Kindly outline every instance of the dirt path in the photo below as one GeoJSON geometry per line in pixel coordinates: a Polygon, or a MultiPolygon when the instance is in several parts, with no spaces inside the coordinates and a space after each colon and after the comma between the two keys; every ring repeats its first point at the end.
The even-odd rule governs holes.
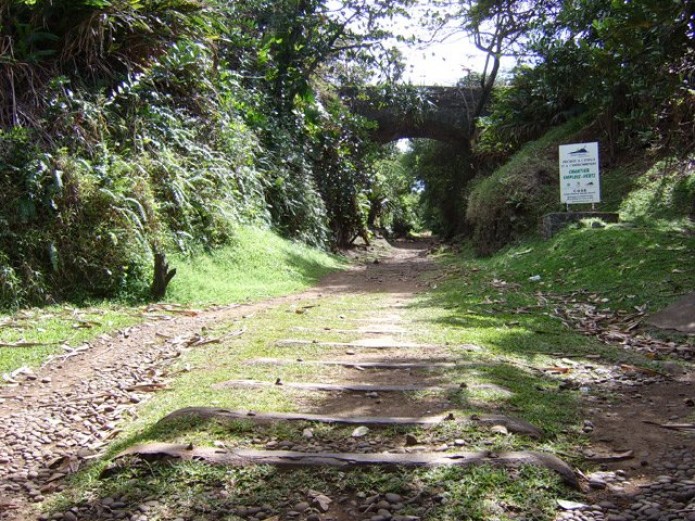
{"type": "Polygon", "coordinates": [[[406,296],[423,289],[418,275],[436,268],[426,255],[427,244],[404,244],[391,252],[388,264],[370,263],[328,276],[316,287],[306,292],[273,299],[256,304],[224,307],[199,312],[192,316],[162,312],[158,319],[102,337],[84,346],[81,354],[65,359],[55,359],[17,384],[0,387],[0,519],[26,519],[28,504],[42,502],[47,496],[64,488],[63,478],[78,468],[82,462],[98,455],[120,432],[119,423],[137,415],[137,405],[148,398],[148,393],[139,390],[151,385],[161,385],[170,375],[166,368],[188,348],[205,341],[203,332],[206,328],[254,314],[260,311],[341,292],[384,292],[406,296]]]}
{"type": "MultiPolygon", "coordinates": [[[[427,255],[427,244],[402,244],[379,262],[368,262],[345,272],[334,274],[310,291],[255,304],[214,309],[187,316],[170,314],[94,341],[83,354],[64,360],[56,359],[18,385],[0,388],[0,520],[36,519],[30,509],[64,487],[64,478],[101,452],[120,433],[119,424],[136,417],[139,404],[174,375],[169,368],[186,350],[207,342],[206,329],[276,307],[301,304],[321,296],[378,292],[387,296],[384,307],[376,311],[353,331],[368,348],[399,341],[397,336],[411,326],[403,321],[400,309],[428,287],[421,276],[438,269],[427,255]]],[[[641,381],[620,387],[611,386],[612,400],[602,400],[600,385],[585,397],[586,431],[592,442],[585,452],[589,458],[632,450],[626,460],[603,463],[603,469],[587,477],[584,505],[559,512],[558,519],[578,521],[695,520],[695,444],[689,430],[663,428],[664,423],[677,423],[690,413],[694,396],[692,371],[685,371],[668,381],[641,381]]],[[[376,393],[374,399],[365,401],[363,396],[342,395],[323,399],[311,412],[338,415],[357,411],[365,417],[388,411],[391,416],[422,416],[446,410],[449,404],[436,394],[427,399],[411,400],[385,393],[376,393]]],[[[407,381],[436,385],[437,377],[426,370],[392,368],[387,372],[373,372],[369,383],[384,385],[407,381]]],[[[359,357],[363,363],[386,364],[419,362],[405,349],[385,353],[371,348],[359,357]]],[[[104,504],[98,514],[86,507],[64,512],[59,520],[102,519],[104,504]]],[[[336,384],[354,381],[364,368],[350,368],[337,374],[336,384]]],[[[447,363],[447,350],[434,347],[427,352],[429,362],[447,363]]],[[[357,509],[333,512],[334,519],[355,519],[357,509]]],[[[383,504],[384,520],[395,519],[400,514],[383,504]]],[[[329,359],[337,364],[353,359],[354,354],[329,359]]],[[[399,439],[389,450],[399,450],[407,441],[399,439]]],[[[109,507],[107,519],[118,518],[109,507]]]]}

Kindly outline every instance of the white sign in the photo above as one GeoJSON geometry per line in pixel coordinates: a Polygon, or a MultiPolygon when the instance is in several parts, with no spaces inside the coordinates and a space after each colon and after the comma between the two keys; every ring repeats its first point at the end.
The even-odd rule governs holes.
{"type": "Polygon", "coordinates": [[[560,145],[559,150],[560,184],[561,202],[568,204],[591,203],[600,202],[599,152],[597,142],[564,145],[560,145]]]}

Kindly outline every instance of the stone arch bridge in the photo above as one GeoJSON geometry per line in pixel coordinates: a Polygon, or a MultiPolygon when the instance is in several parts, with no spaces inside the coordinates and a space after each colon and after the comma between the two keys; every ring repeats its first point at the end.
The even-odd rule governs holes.
{"type": "Polygon", "coordinates": [[[386,89],[377,86],[361,90],[345,90],[340,94],[343,99],[354,112],[376,122],[376,127],[373,132],[373,139],[377,142],[385,144],[403,138],[427,138],[454,144],[463,144],[469,142],[474,125],[473,119],[482,95],[481,88],[428,86],[418,87],[408,86],[386,89]]]}

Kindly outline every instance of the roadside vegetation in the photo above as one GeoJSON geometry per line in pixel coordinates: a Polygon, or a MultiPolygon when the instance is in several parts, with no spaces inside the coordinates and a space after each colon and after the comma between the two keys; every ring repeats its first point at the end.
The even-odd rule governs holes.
{"type": "Polygon", "coordinates": [[[454,11],[436,20],[441,25],[468,32],[481,50],[489,53],[488,67],[461,79],[461,87],[476,85],[489,93],[491,102],[486,113],[480,113],[469,153],[466,148],[425,141],[416,144],[406,156],[409,172],[422,182],[423,224],[444,237],[471,241],[478,255],[488,255],[538,232],[538,219],[544,212],[565,210],[560,202],[557,148],[560,144],[599,141],[602,178],[602,202],[596,209],[619,212],[621,219],[655,223],[670,220],[690,227],[695,213],[693,205],[694,79],[692,6],[685,2],[617,2],[594,0],[587,2],[556,2],[552,1],[508,2],[468,0],[458,3],[454,11]],[[500,53],[531,57],[531,63],[522,63],[506,77],[499,73],[500,53]],[[644,196],[651,200],[649,208],[636,200],[644,196]],[[634,186],[642,186],[639,197],[635,191],[623,205],[634,186]]]}
{"type": "MultiPolygon", "coordinates": [[[[0,370],[10,385],[51,356],[70,354],[86,342],[134,325],[163,308],[195,314],[200,307],[256,301],[305,289],[346,262],[329,253],[381,234],[390,238],[431,230],[448,241],[430,252],[441,266],[418,281],[418,294],[397,310],[408,327],[399,340],[434,345],[459,365],[434,371],[430,379],[457,386],[437,412],[451,412],[455,418],[492,413],[513,416],[542,427],[541,439],[455,422],[406,432],[403,428],[372,429],[362,440],[350,427],[303,422],[257,426],[248,421],[182,420],[158,423],[176,408],[195,406],[292,412],[327,404],[328,399],[275,386],[238,392],[213,386],[234,378],[274,381],[368,380],[370,373],[356,368],[330,369],[308,364],[257,363],[259,357],[312,360],[325,354],[320,342],[348,342],[361,323],[394,305],[379,292],[378,279],[367,291],[321,296],[248,315],[201,331],[201,342],[184,343],[163,375],[103,457],[91,459],[43,508],[49,517],[77,504],[87,510],[120,501],[142,506],[144,518],[273,519],[319,492],[361,501],[388,492],[413,500],[402,511],[434,520],[552,519],[560,499],[581,499],[550,471],[527,466],[508,472],[495,469],[302,470],[290,473],[266,466],[227,469],[196,462],[118,462],[117,452],[140,442],[171,442],[221,448],[303,447],[314,442],[337,450],[402,448],[409,433],[430,452],[530,450],[556,454],[588,474],[595,470],[581,450],[588,442],[580,407],[588,392],[610,402],[613,382],[665,377],[683,365],[659,354],[687,342],[680,335],[650,331],[643,318],[695,288],[694,73],[692,5],[676,1],[462,1],[436,19],[469,33],[490,56],[491,69],[461,79],[461,87],[480,86],[490,104],[479,107],[470,142],[461,147],[419,140],[406,152],[368,140],[373,124],[351,113],[340,92],[383,80],[389,89],[402,72],[397,53],[385,48],[382,22],[414,6],[410,0],[396,2],[326,1],[203,0],[11,0],[0,3],[0,304],[0,370]],[[603,210],[619,212],[622,223],[580,222],[546,242],[537,238],[538,217],[559,209],[557,145],[585,141],[601,142],[603,210]],[[160,254],[177,270],[161,303],[152,303],[151,286],[160,254]],[[521,65],[502,82],[498,67],[503,51],[533,57],[533,66],[521,65]],[[283,347],[290,331],[300,344],[283,347]]],[[[403,401],[424,414],[442,403],[440,391],[411,393],[403,401]]],[[[361,262],[379,265],[373,250],[361,262]]],[[[164,346],[181,340],[159,337],[164,346]]]]}
{"type": "MultiPolygon", "coordinates": [[[[269,231],[256,228],[237,228],[234,243],[209,253],[199,253],[174,258],[178,271],[165,302],[185,309],[193,309],[197,306],[226,305],[251,302],[308,288],[326,274],[345,265],[343,260],[299,243],[286,240],[269,231]]],[[[11,379],[11,372],[36,369],[49,355],[64,355],[97,337],[137,324],[146,318],[148,305],[124,301],[88,302],[82,306],[57,305],[23,309],[15,313],[0,315],[0,373],[11,379]]]]}
{"type": "Polygon", "coordinates": [[[156,255],[189,255],[194,252],[210,253],[235,242],[235,230],[242,225],[272,228],[284,237],[326,250],[345,246],[365,232],[372,163],[386,153],[365,138],[371,124],[350,113],[338,94],[341,87],[358,88],[372,78],[391,79],[396,71],[379,22],[402,11],[401,1],[368,6],[346,0],[336,9],[324,2],[204,1],[10,0],[1,3],[0,114],[0,308],[9,309],[67,301],[128,297],[141,300],[149,299],[156,255]]]}

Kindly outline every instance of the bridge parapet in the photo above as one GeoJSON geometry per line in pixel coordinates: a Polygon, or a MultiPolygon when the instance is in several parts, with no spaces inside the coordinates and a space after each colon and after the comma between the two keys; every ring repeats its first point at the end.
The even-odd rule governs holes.
{"type": "Polygon", "coordinates": [[[481,90],[477,88],[447,87],[432,86],[422,87],[405,86],[394,89],[385,89],[377,86],[361,90],[346,90],[340,93],[354,112],[376,122],[377,126],[373,133],[373,137],[377,142],[386,143],[403,138],[427,138],[457,144],[467,143],[470,138],[473,117],[481,96],[481,90]]]}

